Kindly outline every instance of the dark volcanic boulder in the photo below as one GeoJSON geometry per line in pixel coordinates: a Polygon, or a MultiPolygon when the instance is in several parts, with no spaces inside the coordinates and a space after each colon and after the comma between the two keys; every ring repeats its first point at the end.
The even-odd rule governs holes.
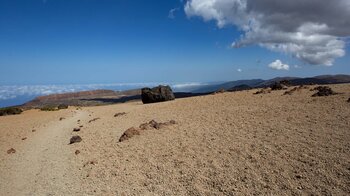
{"type": "Polygon", "coordinates": [[[142,91],[141,98],[142,96],[142,101],[144,104],[151,103],[161,102],[165,101],[174,100],[175,98],[174,93],[173,95],[172,89],[168,86],[164,86],[160,85],[160,86],[152,88],[143,88],[142,91]]]}

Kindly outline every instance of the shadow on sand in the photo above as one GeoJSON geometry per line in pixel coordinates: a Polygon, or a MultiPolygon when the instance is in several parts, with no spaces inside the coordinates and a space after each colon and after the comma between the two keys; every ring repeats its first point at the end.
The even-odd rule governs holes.
{"type": "MultiPolygon", "coordinates": [[[[119,98],[101,98],[85,99],[81,99],[79,100],[85,101],[89,101],[100,102],[106,104],[124,103],[127,102],[132,101],[141,100],[141,95],[135,95],[131,96],[127,96],[119,98]]],[[[175,97],[178,98],[184,98],[188,97],[201,96],[211,94],[209,93],[192,93],[180,92],[176,92],[178,93],[174,93],[175,97]]]]}

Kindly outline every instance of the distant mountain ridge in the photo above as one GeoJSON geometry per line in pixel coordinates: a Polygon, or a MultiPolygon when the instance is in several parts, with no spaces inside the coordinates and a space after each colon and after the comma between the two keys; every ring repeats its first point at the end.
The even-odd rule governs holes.
{"type": "Polygon", "coordinates": [[[270,86],[275,83],[283,80],[287,80],[289,81],[291,85],[296,85],[319,84],[333,84],[346,83],[350,83],[350,75],[319,75],[321,76],[309,77],[305,78],[293,77],[278,77],[268,80],[257,79],[247,80],[241,80],[226,82],[221,84],[215,85],[206,85],[194,90],[193,92],[198,93],[214,92],[223,89],[229,91],[235,91],[235,89],[240,89],[244,86],[247,90],[248,87],[253,88],[259,88],[266,87],[270,86]]]}

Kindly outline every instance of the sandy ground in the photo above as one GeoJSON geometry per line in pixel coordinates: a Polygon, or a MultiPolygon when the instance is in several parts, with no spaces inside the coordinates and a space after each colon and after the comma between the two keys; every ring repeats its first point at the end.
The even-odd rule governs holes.
{"type": "Polygon", "coordinates": [[[137,102],[96,107],[86,107],[79,110],[72,108],[55,112],[27,111],[20,115],[0,117],[0,195],[350,195],[350,104],[346,101],[350,96],[350,84],[345,85],[330,85],[334,90],[343,94],[326,97],[310,97],[314,93],[306,89],[283,96],[284,90],[260,95],[252,95],[258,90],[203,96],[147,105],[137,102]],[[153,119],[160,123],[175,119],[176,124],[157,129],[144,130],[141,134],[122,142],[118,142],[119,138],[127,128],[138,126],[153,119]],[[82,142],[68,145],[70,137],[74,135],[82,136],[82,142]],[[9,148],[15,148],[16,154],[6,154],[9,148]],[[73,132],[72,129],[83,125],[80,132],[73,132]],[[113,116],[123,111],[127,115],[113,116]],[[75,150],[81,151],[77,156],[75,150]],[[94,118],[99,118],[89,123],[94,118]],[[66,118],[60,121],[60,117],[66,118]]]}

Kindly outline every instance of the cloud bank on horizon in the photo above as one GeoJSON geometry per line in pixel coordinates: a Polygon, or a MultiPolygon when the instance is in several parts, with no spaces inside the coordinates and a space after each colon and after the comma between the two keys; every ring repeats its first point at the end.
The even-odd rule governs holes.
{"type": "Polygon", "coordinates": [[[331,1],[319,0],[292,0],[294,1],[281,0],[188,0],[185,5],[184,9],[187,16],[190,17],[197,16],[201,17],[206,21],[215,20],[219,28],[229,25],[233,25],[243,32],[242,36],[231,45],[236,48],[256,44],[260,46],[271,50],[288,54],[306,63],[313,65],[322,65],[329,66],[333,65],[335,59],[345,55],[345,50],[346,40],[350,35],[350,0],[335,0],[331,1]]]}

